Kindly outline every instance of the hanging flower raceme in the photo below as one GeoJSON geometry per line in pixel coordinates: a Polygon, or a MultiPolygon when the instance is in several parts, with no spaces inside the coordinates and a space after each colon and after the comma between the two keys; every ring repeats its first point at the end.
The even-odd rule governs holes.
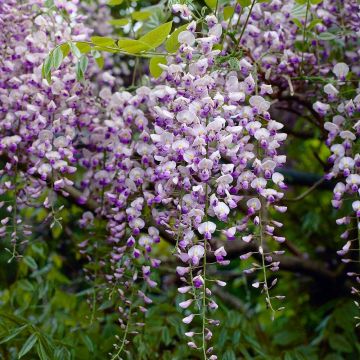
{"type": "MultiPolygon", "coordinates": [[[[217,306],[210,287],[213,280],[207,274],[207,266],[210,258],[220,266],[229,264],[225,247],[217,244],[222,232],[231,240],[239,238],[241,233],[250,232],[250,223],[256,224],[257,229],[253,235],[246,235],[250,241],[259,242],[259,253],[265,262],[257,270],[269,268],[272,272],[278,270],[278,263],[271,260],[271,250],[263,250],[269,237],[280,243],[285,239],[274,234],[275,227],[282,224],[270,225],[270,219],[260,216],[261,211],[265,214],[267,206],[274,206],[283,197],[284,177],[275,170],[284,164],[286,157],[278,153],[278,149],[286,138],[286,134],[280,132],[283,125],[271,119],[269,112],[270,102],[256,92],[260,87],[271,93],[271,86],[267,84],[256,84],[252,72],[246,75],[228,70],[228,63],[217,66],[215,59],[221,52],[213,48],[221,40],[222,30],[215,17],[208,20],[208,32],[199,37],[195,34],[196,24],[192,23],[178,36],[180,47],[176,55],[168,57],[167,65],[160,65],[164,70],[159,85],[148,91],[146,101],[149,113],[154,120],[154,127],[150,135],[153,144],[155,167],[151,174],[154,191],[145,190],[145,196],[157,223],[163,226],[176,242],[176,253],[183,265],[177,267],[177,272],[184,283],[178,290],[185,298],[179,305],[187,312],[182,322],[201,326],[200,333],[191,331],[186,334],[190,337],[189,346],[200,349],[206,358],[217,359],[208,343],[212,336],[209,326],[220,324],[217,320],[207,317],[217,306]],[[239,223],[233,218],[242,203],[247,207],[247,214],[239,223]],[[157,210],[157,204],[163,205],[157,210]]],[[[267,285],[266,276],[262,283],[269,299],[268,291],[272,285],[267,285]]]]}
{"type": "MultiPolygon", "coordinates": [[[[67,41],[81,41],[89,38],[92,31],[82,23],[85,18],[78,13],[77,1],[55,2],[55,8],[48,10],[43,1],[17,3],[11,0],[0,3],[0,17],[4,30],[0,37],[1,45],[0,92],[1,103],[0,126],[0,156],[5,165],[1,172],[0,193],[12,200],[8,203],[1,201],[9,215],[1,219],[0,236],[6,239],[10,238],[12,259],[18,256],[18,245],[25,244],[26,238],[33,233],[28,225],[23,223],[19,213],[26,207],[43,207],[48,209],[51,226],[61,226],[60,208],[56,209],[56,200],[58,195],[73,199],[86,210],[78,224],[86,230],[95,232],[94,219],[104,222],[108,235],[104,238],[102,228],[94,240],[87,240],[78,245],[80,253],[86,256],[89,262],[96,262],[99,269],[94,275],[87,272],[87,279],[91,279],[97,283],[104,282],[109,289],[117,289],[119,296],[119,320],[124,330],[136,311],[143,312],[151,300],[144,292],[138,293],[136,283],[146,284],[149,289],[157,285],[151,278],[151,269],[159,266],[160,260],[150,257],[151,247],[160,240],[157,228],[146,226],[142,214],[144,210],[144,190],[148,185],[151,173],[146,172],[146,168],[153,167],[152,151],[146,117],[138,106],[145,98],[140,89],[137,94],[112,92],[111,85],[99,88],[98,84],[77,81],[72,64],[74,56],[64,59],[61,65],[55,68],[50,84],[42,75],[43,61],[54,47],[67,41]],[[109,251],[100,262],[96,257],[97,241],[103,242],[109,251]],[[64,11],[68,14],[66,20],[60,13],[64,11]],[[126,290],[135,289],[131,297],[126,290]],[[32,9],[39,12],[35,17],[32,9]],[[45,31],[51,27],[51,33],[45,31]]],[[[91,61],[88,66],[88,73],[97,75],[98,70],[91,61]]]]}
{"type": "MultiPolygon", "coordinates": [[[[331,165],[330,170],[326,176],[327,179],[338,178],[339,180],[334,188],[332,204],[334,208],[339,209],[350,203],[352,212],[336,220],[337,225],[344,225],[348,227],[340,237],[346,241],[345,245],[338,252],[344,263],[359,263],[360,259],[355,255],[351,255],[357,253],[359,248],[359,238],[360,226],[359,222],[360,212],[360,203],[359,199],[360,189],[360,156],[357,146],[357,142],[360,132],[360,123],[358,119],[360,111],[360,87],[356,89],[357,95],[350,98],[343,95],[343,89],[346,84],[346,79],[349,73],[350,69],[348,65],[344,63],[336,63],[332,70],[334,76],[333,83],[336,90],[336,96],[328,96],[329,121],[325,122],[324,127],[328,133],[328,137],[325,143],[330,147],[331,155],[328,160],[331,165]]],[[[360,274],[355,271],[349,271],[349,275],[355,278],[356,282],[360,284],[360,274]]],[[[359,290],[353,286],[352,293],[359,295],[359,290]]],[[[323,89],[327,93],[325,89],[327,85],[323,89]]]]}

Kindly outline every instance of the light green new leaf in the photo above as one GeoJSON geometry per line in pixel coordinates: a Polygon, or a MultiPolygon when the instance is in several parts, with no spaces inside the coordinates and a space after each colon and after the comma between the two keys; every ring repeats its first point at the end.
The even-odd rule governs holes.
{"type": "Polygon", "coordinates": [[[166,64],[166,58],[163,56],[156,56],[152,57],[149,64],[149,68],[151,75],[155,78],[157,78],[162,74],[163,70],[159,65],[160,64],[166,64]]]}
{"type": "Polygon", "coordinates": [[[82,54],[87,53],[91,51],[91,47],[88,43],[84,43],[80,42],[76,44],[76,46],[80,51],[82,54]]]}
{"type": "Polygon", "coordinates": [[[95,58],[95,60],[100,70],[101,69],[104,67],[104,59],[102,56],[100,57],[95,58]]]}
{"type": "Polygon", "coordinates": [[[323,0],[310,0],[310,3],[314,5],[316,5],[320,4],[323,0]]]}
{"type": "Polygon", "coordinates": [[[68,43],[63,43],[65,44],[61,44],[60,47],[63,54],[63,58],[66,58],[68,55],[70,51],[70,47],[68,43]]]}
{"type": "Polygon", "coordinates": [[[217,4],[217,0],[204,0],[207,6],[211,9],[215,9],[217,4]]]}
{"type": "Polygon", "coordinates": [[[123,51],[132,54],[136,54],[151,49],[151,46],[140,40],[130,39],[120,39],[118,42],[118,47],[123,51]]]}
{"type": "Polygon", "coordinates": [[[237,0],[238,3],[243,7],[249,7],[251,4],[251,0],[237,0]]]}
{"type": "Polygon", "coordinates": [[[91,53],[97,64],[100,70],[101,69],[102,69],[104,65],[104,59],[102,55],[99,51],[94,50],[93,49],[91,53]]]}
{"type": "Polygon", "coordinates": [[[107,47],[103,46],[94,46],[93,49],[97,51],[112,53],[116,53],[120,51],[120,49],[107,47]]]}
{"type": "Polygon", "coordinates": [[[184,24],[176,29],[165,42],[165,48],[169,53],[173,53],[176,52],[179,47],[178,36],[180,32],[185,31],[188,25],[189,24],[184,24]]]}
{"type": "Polygon", "coordinates": [[[55,48],[52,54],[52,66],[56,69],[58,69],[60,66],[63,60],[63,53],[60,47],[61,46],[59,46],[55,48]]]}
{"type": "Polygon", "coordinates": [[[111,38],[107,37],[93,36],[95,37],[91,37],[90,39],[93,44],[100,46],[111,47],[115,45],[115,40],[111,38]]]}
{"type": "Polygon", "coordinates": [[[152,49],[156,48],[162,44],[166,39],[170,32],[172,27],[172,21],[166,23],[159,26],[153,30],[149,32],[140,38],[139,41],[140,41],[146,44],[152,49]]]}
{"type": "Polygon", "coordinates": [[[227,20],[234,14],[234,7],[232,6],[226,6],[223,11],[224,15],[224,19],[227,20]]]}
{"type": "Polygon", "coordinates": [[[132,18],[137,21],[143,21],[148,19],[152,14],[151,12],[147,11],[136,11],[131,14],[131,16],[132,18]]]}
{"type": "Polygon", "coordinates": [[[309,24],[307,28],[309,30],[313,29],[317,24],[321,23],[321,19],[315,19],[313,20],[309,23],[309,24]]]}
{"type": "Polygon", "coordinates": [[[292,20],[296,26],[300,29],[303,28],[303,25],[299,19],[295,18],[293,19],[292,20]]]}
{"type": "Polygon", "coordinates": [[[108,3],[109,6],[114,6],[122,4],[124,0],[109,0],[108,3]]]}
{"type": "Polygon", "coordinates": [[[18,358],[20,358],[27,354],[33,347],[37,341],[38,339],[36,334],[34,332],[25,342],[20,351],[18,355],[18,358]]]}
{"type": "Polygon", "coordinates": [[[113,19],[109,21],[109,24],[116,26],[124,26],[128,24],[129,23],[129,19],[123,18],[121,19],[113,19]]]}

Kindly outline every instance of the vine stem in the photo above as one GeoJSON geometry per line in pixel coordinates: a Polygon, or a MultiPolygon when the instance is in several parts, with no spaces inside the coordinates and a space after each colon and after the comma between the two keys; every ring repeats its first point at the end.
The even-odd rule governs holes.
{"type": "Polygon", "coordinates": [[[244,25],[241,32],[240,36],[237,43],[236,48],[238,48],[240,44],[242,38],[246,28],[252,12],[253,8],[256,3],[256,0],[254,0],[252,3],[248,14],[244,25]]]}
{"type": "MultiPolygon", "coordinates": [[[[203,354],[204,360],[208,359],[207,358],[206,353],[206,341],[205,336],[206,314],[206,272],[207,260],[206,256],[207,240],[205,235],[204,238],[204,245],[205,253],[204,251],[203,272],[203,282],[204,280],[203,289],[202,310],[202,344],[203,354]]],[[[205,191],[205,214],[206,222],[208,219],[208,185],[206,182],[205,191]]]]}
{"type": "Polygon", "coordinates": [[[178,249],[178,245],[181,234],[181,230],[180,226],[182,214],[182,210],[183,196],[183,190],[181,190],[180,193],[180,199],[179,206],[180,206],[178,219],[179,227],[177,233],[176,239],[176,243],[174,248],[172,252],[173,255],[178,249]]]}
{"type": "MultiPolygon", "coordinates": [[[[206,324],[206,280],[207,252],[207,240],[205,235],[204,237],[204,248],[203,273],[203,281],[204,281],[203,285],[202,312],[202,344],[203,356],[204,360],[207,360],[206,351],[205,326],[206,324]]],[[[206,181],[205,190],[205,220],[207,223],[208,219],[208,205],[209,207],[208,198],[208,193],[209,189],[208,184],[206,181]]],[[[206,147],[206,154],[205,156],[207,160],[209,147],[208,140],[207,138],[206,147]]],[[[208,119],[206,119],[206,127],[208,124],[208,119]]]]}
{"type": "Polygon", "coordinates": [[[261,203],[261,208],[259,214],[259,218],[260,240],[260,247],[259,251],[261,256],[262,267],[264,280],[264,287],[263,287],[265,291],[266,299],[267,306],[271,309],[272,313],[272,320],[274,320],[275,311],[272,305],[270,296],[267,278],[265,261],[264,250],[263,252],[264,246],[264,240],[265,235],[263,229],[263,217],[265,220],[265,216],[263,216],[265,210],[265,204],[263,199],[262,198],[260,199],[261,203]]]}
{"type": "Polygon", "coordinates": [[[358,242],[359,254],[359,263],[360,261],[360,230],[359,226],[360,222],[359,221],[359,217],[356,217],[357,223],[357,238],[358,242]]]}
{"type": "MultiPolygon", "coordinates": [[[[18,149],[16,149],[15,158],[15,163],[14,184],[14,192],[13,213],[13,231],[14,232],[10,233],[10,238],[13,243],[12,252],[11,258],[8,261],[9,264],[17,255],[16,247],[17,241],[17,215],[18,211],[17,204],[17,192],[18,170],[18,149]]],[[[20,122],[18,125],[18,132],[20,128],[20,122]]]]}
{"type": "Polygon", "coordinates": [[[116,354],[113,355],[111,359],[112,360],[119,359],[119,357],[123,350],[125,346],[125,344],[127,337],[128,334],[131,317],[131,315],[133,307],[133,299],[134,291],[133,289],[131,296],[131,304],[129,310],[128,320],[126,326],[122,339],[120,347],[116,354]]]}

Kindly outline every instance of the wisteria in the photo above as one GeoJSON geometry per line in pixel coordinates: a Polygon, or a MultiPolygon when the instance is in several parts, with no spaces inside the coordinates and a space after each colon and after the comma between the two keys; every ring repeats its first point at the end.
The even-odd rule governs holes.
{"type": "MultiPolygon", "coordinates": [[[[347,225],[348,229],[343,232],[341,236],[346,242],[342,249],[337,252],[342,258],[343,263],[353,262],[358,263],[360,258],[355,259],[350,259],[346,257],[349,251],[360,252],[359,233],[360,229],[359,224],[360,209],[359,192],[360,178],[359,171],[360,163],[359,161],[360,157],[356,143],[360,128],[359,120],[355,117],[359,114],[360,108],[360,97],[359,88],[356,89],[356,93],[354,97],[350,99],[343,98],[342,89],[346,84],[346,78],[349,72],[349,66],[344,63],[337,63],[332,70],[336,83],[333,85],[330,83],[324,86],[324,92],[328,95],[325,103],[317,101],[314,105],[314,109],[321,114],[330,116],[331,121],[325,122],[324,127],[328,133],[328,137],[326,141],[331,151],[331,155],[328,160],[332,166],[330,171],[325,177],[329,179],[341,177],[342,175],[343,181],[338,181],[334,188],[332,204],[336,210],[342,208],[344,204],[350,202],[352,212],[336,220],[337,225],[347,225]]],[[[356,278],[356,283],[360,282],[359,273],[352,271],[347,274],[356,278]]],[[[352,293],[359,295],[359,289],[353,286],[352,293]]]]}
{"type": "Polygon", "coordinates": [[[216,269],[226,268],[239,260],[244,274],[250,279],[252,287],[259,290],[272,319],[285,308],[285,295],[276,290],[282,255],[291,247],[284,236],[282,223],[288,207],[286,174],[288,135],[295,128],[275,109],[282,101],[297,102],[296,112],[322,129],[323,140],[330,150],[325,180],[337,179],[331,204],[348,212],[335,223],[348,226],[341,237],[346,243],[338,252],[345,264],[355,264],[347,273],[354,282],[351,293],[359,295],[360,274],[356,269],[360,259],[348,254],[359,251],[360,186],[358,139],[360,132],[359,44],[360,30],[360,6],[355,0],[335,1],[228,1],[201,7],[192,2],[167,2],[167,20],[154,29],[136,36],[145,21],[131,8],[123,12],[137,21],[112,21],[125,29],[121,37],[112,32],[110,8],[102,2],[86,4],[76,1],[6,1],[0,3],[0,22],[3,28],[0,37],[0,155],[3,166],[0,172],[1,206],[6,214],[1,220],[0,237],[8,244],[9,262],[20,260],[34,233],[34,222],[23,216],[27,208],[46,209],[45,224],[51,229],[62,228],[62,197],[82,210],[76,224],[86,236],[77,246],[79,255],[86,259],[85,279],[97,285],[88,300],[93,312],[91,322],[96,321],[97,301],[104,298],[115,299],[117,318],[123,336],[115,338],[111,359],[120,359],[132,335],[139,333],[146,324],[146,314],[154,302],[153,293],[163,288],[157,273],[164,258],[172,259],[171,266],[177,277],[177,302],[186,330],[182,340],[205,360],[221,359],[212,343],[214,330],[222,325],[217,317],[218,299],[216,293],[227,285],[216,269]],[[170,244],[165,255],[158,250],[164,241],[170,244]],[[138,69],[150,59],[150,72],[138,69]],[[342,51],[342,61],[336,61],[333,54],[342,51]],[[233,256],[230,252],[234,246],[242,249],[233,256]],[[102,23],[97,29],[92,23],[102,23]]]}

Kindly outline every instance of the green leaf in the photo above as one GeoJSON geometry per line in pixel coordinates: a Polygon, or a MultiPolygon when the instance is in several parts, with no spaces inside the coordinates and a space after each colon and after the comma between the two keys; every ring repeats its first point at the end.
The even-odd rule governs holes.
{"type": "Polygon", "coordinates": [[[240,340],[241,334],[242,333],[238,330],[236,330],[233,334],[232,339],[232,343],[234,344],[238,344],[240,340]]]}
{"type": "Polygon", "coordinates": [[[167,327],[163,327],[161,335],[161,339],[163,343],[167,346],[171,343],[171,338],[169,330],[167,327]]]}
{"type": "Polygon", "coordinates": [[[216,7],[217,5],[217,1],[219,0],[204,0],[206,4],[210,9],[214,10],[216,7]]]}
{"type": "Polygon", "coordinates": [[[237,1],[243,8],[248,7],[251,5],[252,1],[250,0],[237,0],[237,1]]]}
{"type": "Polygon", "coordinates": [[[224,20],[228,20],[234,13],[234,7],[232,6],[225,6],[223,12],[224,16],[224,20]]]}
{"type": "Polygon", "coordinates": [[[310,0],[310,3],[314,5],[316,5],[320,4],[323,0],[310,0]]]}
{"type": "MultiPolygon", "coordinates": [[[[84,74],[81,69],[80,62],[81,61],[78,61],[75,67],[75,69],[77,81],[79,81],[83,80],[84,76],[84,74]]],[[[56,236],[55,237],[53,232],[53,235],[56,239],[56,236]]],[[[51,229],[54,230],[54,229],[55,228],[51,229]]],[[[60,235],[59,233],[58,237],[60,235]]],[[[56,229],[58,228],[57,226],[56,229]]],[[[56,235],[58,234],[54,234],[56,235]]]]}
{"type": "Polygon", "coordinates": [[[120,5],[122,4],[124,0],[109,0],[108,3],[109,6],[113,6],[120,5]]]}
{"type": "Polygon", "coordinates": [[[54,0],[46,0],[44,3],[45,7],[49,8],[53,6],[54,6],[54,0]]]}
{"type": "Polygon", "coordinates": [[[319,34],[318,37],[319,40],[326,40],[324,41],[333,40],[337,38],[338,37],[334,34],[329,32],[323,32],[319,34]]]}
{"type": "Polygon", "coordinates": [[[151,49],[151,47],[147,44],[139,40],[131,39],[120,39],[118,42],[118,47],[125,52],[132,54],[134,54],[142,52],[151,49]]]}
{"type": "Polygon", "coordinates": [[[151,75],[155,78],[157,78],[162,74],[163,70],[160,66],[159,68],[159,64],[166,64],[166,58],[163,56],[155,56],[153,57],[152,57],[149,64],[149,68],[151,75]]]}
{"type": "Polygon", "coordinates": [[[54,360],[69,360],[71,359],[71,355],[69,351],[69,350],[64,347],[57,347],[54,353],[54,360]]]}
{"type": "Polygon", "coordinates": [[[95,60],[100,70],[101,69],[104,67],[104,59],[102,56],[100,57],[95,58],[95,60]]]}
{"type": "Polygon", "coordinates": [[[70,47],[68,43],[63,43],[65,44],[61,44],[60,47],[62,51],[64,59],[66,57],[67,57],[70,51],[70,47]]]}
{"type": "Polygon", "coordinates": [[[283,330],[285,331],[277,332],[276,334],[273,338],[273,343],[277,345],[286,346],[298,342],[298,343],[302,341],[302,340],[305,336],[304,332],[300,330],[294,331],[296,330],[290,331],[289,331],[283,330]]]}
{"type": "Polygon", "coordinates": [[[80,42],[76,44],[76,46],[80,51],[82,54],[87,53],[91,51],[91,47],[88,43],[84,43],[80,42]]]}
{"type": "Polygon", "coordinates": [[[166,23],[159,26],[153,30],[149,32],[140,38],[139,41],[140,41],[146,44],[152,49],[156,48],[162,44],[166,39],[170,32],[172,27],[172,21],[166,23]]]}
{"type": "Polygon", "coordinates": [[[93,49],[98,51],[111,53],[115,53],[119,52],[119,49],[113,48],[102,46],[94,46],[93,49]]]}
{"type": "Polygon", "coordinates": [[[91,353],[95,351],[95,349],[92,341],[88,335],[84,334],[82,334],[81,337],[83,342],[87,348],[90,353],[91,351],[91,353]]]}
{"type": "Polygon", "coordinates": [[[81,70],[83,73],[84,74],[85,74],[88,64],[88,60],[87,56],[84,56],[84,55],[80,58],[79,63],[79,65],[81,70]]]}
{"type": "Polygon", "coordinates": [[[303,25],[299,19],[295,18],[292,19],[292,20],[299,29],[302,29],[303,27],[303,25]]]}
{"type": "Polygon", "coordinates": [[[224,327],[220,332],[217,343],[217,345],[220,349],[221,348],[225,345],[225,341],[226,342],[228,337],[228,333],[226,329],[224,327]]]}
{"type": "Polygon", "coordinates": [[[19,352],[18,357],[20,358],[22,357],[30,351],[37,341],[38,339],[36,333],[32,333],[28,339],[27,339],[19,352]]]}
{"type": "MultiPolygon", "coordinates": [[[[55,223],[53,227],[51,229],[52,236],[56,239],[58,239],[62,233],[62,227],[59,223],[55,223]]],[[[80,61],[80,59],[79,59],[76,66],[76,72],[80,61]]]]}
{"type": "Polygon", "coordinates": [[[19,288],[27,292],[33,292],[35,289],[33,284],[27,279],[21,279],[18,284],[19,288]]]}
{"type": "Polygon", "coordinates": [[[39,343],[38,344],[36,348],[37,352],[37,353],[39,357],[40,360],[49,360],[49,358],[44,347],[41,342],[39,343]]]}
{"type": "Polygon", "coordinates": [[[230,350],[227,350],[224,354],[222,358],[224,360],[236,360],[236,356],[234,352],[233,351],[233,350],[228,349],[230,350]]]}
{"type": "Polygon", "coordinates": [[[143,21],[148,19],[152,14],[151,12],[147,11],[136,11],[131,14],[131,16],[132,18],[137,21],[143,21]]]}
{"type": "Polygon", "coordinates": [[[165,48],[169,53],[173,53],[177,51],[179,47],[178,36],[180,32],[185,31],[188,25],[189,24],[184,24],[176,29],[165,42],[165,48]]]}
{"type": "Polygon", "coordinates": [[[291,11],[291,15],[295,18],[305,18],[306,14],[306,10],[307,6],[305,5],[301,5],[299,4],[294,6],[291,11]]]}
{"type": "Polygon", "coordinates": [[[16,328],[11,330],[11,334],[10,334],[4,338],[0,341],[0,344],[2,344],[8,341],[9,341],[14,338],[19,334],[25,329],[29,326],[27,324],[22,326],[18,328],[16,328]]]}
{"type": "Polygon", "coordinates": [[[343,336],[339,334],[332,333],[329,337],[329,344],[332,349],[339,352],[351,353],[352,351],[352,346],[347,339],[343,336]]]}
{"type": "Polygon", "coordinates": [[[115,44],[115,40],[109,37],[105,37],[95,36],[93,37],[90,38],[90,39],[93,44],[100,46],[109,47],[113,47],[115,44]]]}
{"type": "Polygon", "coordinates": [[[109,24],[116,26],[124,26],[128,24],[129,23],[129,19],[123,18],[121,19],[114,19],[109,21],[109,24]]]}
{"type": "Polygon", "coordinates": [[[51,54],[45,58],[42,68],[42,74],[43,78],[45,78],[50,84],[51,80],[51,74],[52,58],[51,54]]]}
{"type": "Polygon", "coordinates": [[[69,42],[70,49],[72,53],[75,57],[79,58],[81,57],[81,53],[79,49],[73,42],[69,42]]]}
{"type": "Polygon", "coordinates": [[[23,259],[26,265],[32,269],[32,270],[36,270],[38,267],[36,261],[30,256],[25,256],[23,259]]]}
{"type": "Polygon", "coordinates": [[[56,69],[58,69],[60,66],[63,60],[63,54],[62,50],[59,45],[58,47],[55,48],[52,54],[52,66],[56,69]]]}
{"type": "Polygon", "coordinates": [[[17,316],[11,313],[3,312],[5,311],[0,311],[0,317],[2,317],[11,321],[19,325],[23,325],[27,324],[27,319],[24,318],[20,316],[17,316]]]}
{"type": "Polygon", "coordinates": [[[310,30],[314,28],[317,24],[321,23],[321,19],[315,19],[311,21],[307,27],[308,30],[310,30]]]}

